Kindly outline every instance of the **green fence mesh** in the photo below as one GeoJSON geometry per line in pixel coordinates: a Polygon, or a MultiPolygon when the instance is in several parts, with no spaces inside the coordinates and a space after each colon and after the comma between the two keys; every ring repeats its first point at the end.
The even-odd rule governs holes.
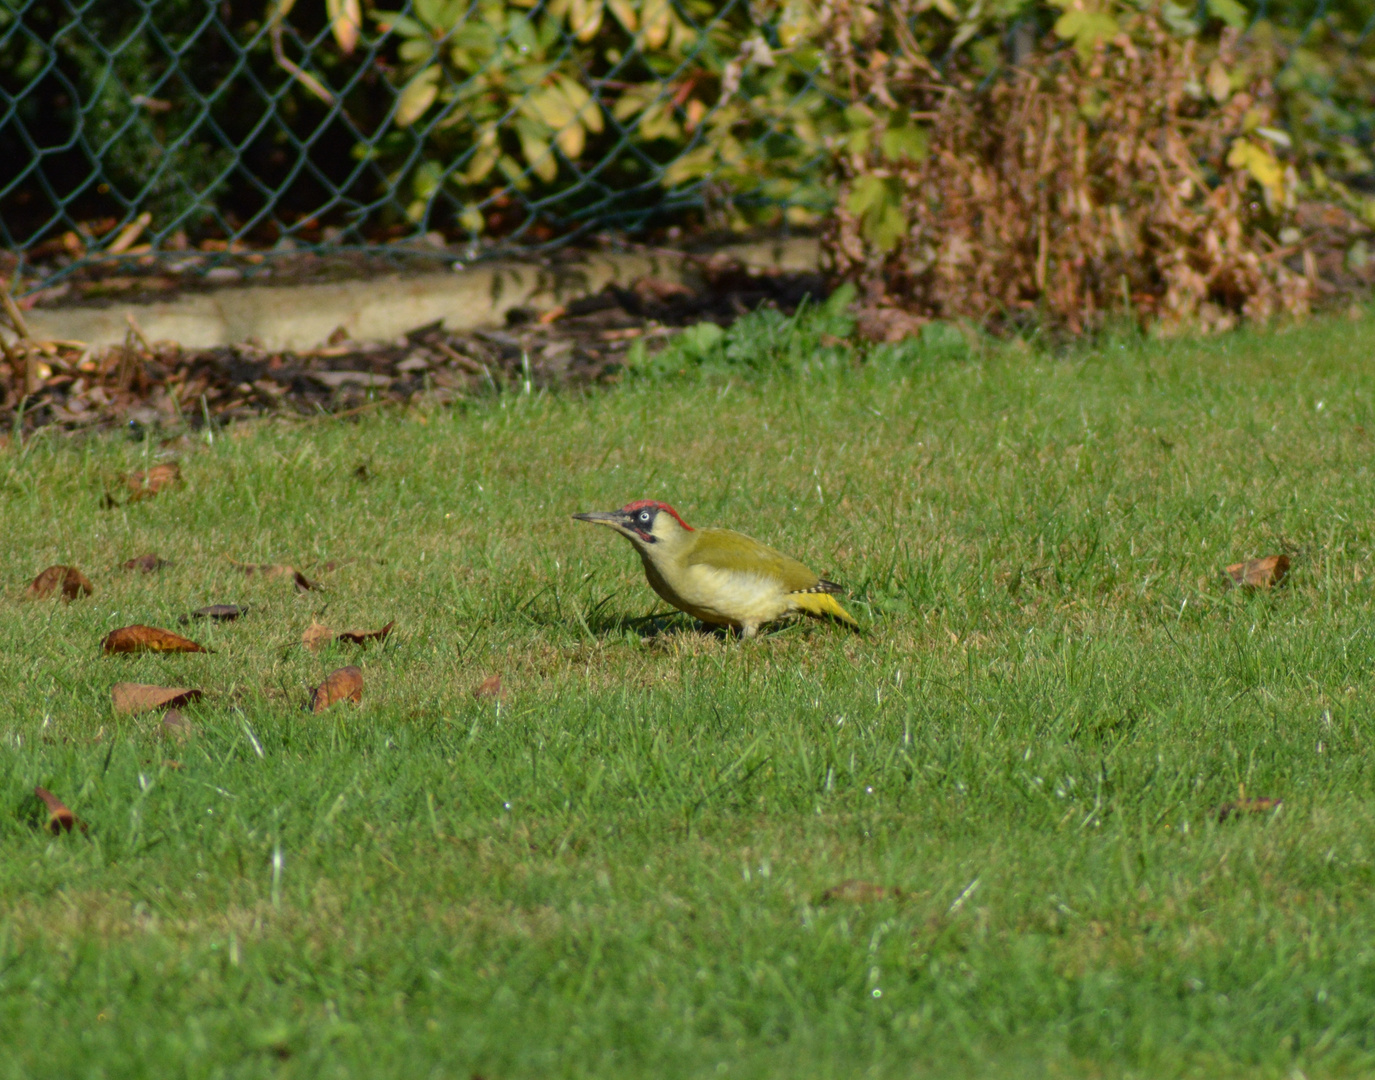
{"type": "MultiPolygon", "coordinates": [[[[351,0],[0,0],[0,246],[22,293],[52,286],[77,270],[141,265],[203,274],[225,260],[268,262],[283,252],[359,252],[466,258],[560,243],[589,231],[626,230],[677,220],[696,225],[814,223],[829,209],[828,164],[845,129],[845,94],[830,83],[811,4],[705,0],[407,0],[391,9],[351,0]]],[[[1286,35],[1291,130],[1324,147],[1321,158],[1348,183],[1374,191],[1375,15],[1365,0],[1272,0],[1247,13],[1253,24],[1286,35]]],[[[979,24],[989,47],[1015,55],[1053,24],[1055,9],[1030,1],[1001,4],[995,23],[979,24]]],[[[1203,0],[1203,11],[1235,0],[1203,0]]]]}

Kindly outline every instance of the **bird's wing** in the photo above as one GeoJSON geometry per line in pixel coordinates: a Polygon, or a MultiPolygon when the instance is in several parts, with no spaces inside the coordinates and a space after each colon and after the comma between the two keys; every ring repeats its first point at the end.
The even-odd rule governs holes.
{"type": "Polygon", "coordinates": [[[715,569],[748,574],[764,574],[779,582],[785,592],[820,591],[821,579],[803,564],[743,534],[727,529],[703,529],[701,538],[685,562],[687,566],[702,565],[715,569]]]}

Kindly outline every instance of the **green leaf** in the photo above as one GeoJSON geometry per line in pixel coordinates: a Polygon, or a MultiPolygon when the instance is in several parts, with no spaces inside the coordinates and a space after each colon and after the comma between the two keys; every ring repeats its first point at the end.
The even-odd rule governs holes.
{"type": "Polygon", "coordinates": [[[672,27],[672,8],[669,0],[644,0],[641,10],[641,21],[643,46],[651,51],[661,48],[667,40],[672,27]]]}
{"type": "Polygon", "coordinates": [[[661,181],[663,186],[671,188],[711,174],[717,165],[716,149],[711,143],[707,143],[679,156],[666,168],[661,181]]]}
{"type": "Polygon", "coordinates": [[[577,161],[581,156],[585,148],[586,138],[585,130],[580,123],[573,121],[563,127],[556,133],[555,140],[561,152],[571,161],[577,161]]]}
{"type": "Polygon", "coordinates": [[[522,154],[527,163],[537,176],[546,183],[551,182],[556,178],[558,171],[558,164],[552,152],[548,139],[551,132],[544,126],[523,118],[518,118],[514,125],[521,146],[522,154]]]}
{"type": "Polygon", "coordinates": [[[578,41],[586,42],[595,37],[602,24],[604,6],[602,0],[571,0],[569,11],[569,27],[578,41]]]}
{"type": "Polygon", "coordinates": [[[857,296],[857,289],[853,282],[845,282],[834,291],[831,295],[821,306],[822,314],[828,317],[836,317],[844,315],[857,296]]]}
{"type": "Polygon", "coordinates": [[[702,322],[689,327],[680,335],[681,346],[691,354],[702,358],[725,337],[725,332],[718,324],[711,322],[702,322]]]}
{"type": "Polygon", "coordinates": [[[467,168],[462,176],[466,182],[474,184],[478,183],[485,179],[496,165],[500,157],[500,147],[494,141],[492,144],[480,146],[475,152],[470,160],[467,168]]]}
{"type": "Polygon", "coordinates": [[[867,174],[856,181],[846,204],[849,211],[860,219],[861,233],[882,254],[888,253],[899,243],[907,228],[907,221],[901,207],[901,191],[893,181],[867,174]]]}
{"type": "Polygon", "coordinates": [[[461,212],[459,220],[461,225],[471,236],[479,236],[485,228],[485,220],[480,210],[475,206],[469,205],[461,212]]]}
{"type": "Polygon", "coordinates": [[[424,26],[416,20],[397,12],[385,12],[379,11],[371,13],[371,17],[379,24],[379,30],[385,32],[389,31],[403,37],[417,37],[428,36],[424,26]]]}
{"type": "Polygon", "coordinates": [[[439,188],[443,180],[443,170],[438,162],[430,160],[422,163],[416,170],[412,178],[411,184],[413,192],[416,198],[428,201],[439,188]]]}
{"type": "Polygon", "coordinates": [[[856,180],[846,204],[847,210],[857,216],[863,216],[869,213],[876,207],[881,205],[886,198],[886,185],[883,179],[872,176],[862,176],[856,180]]]}
{"type": "Polygon", "coordinates": [[[567,101],[574,113],[575,119],[590,132],[599,133],[604,129],[604,123],[600,107],[582,85],[567,75],[560,74],[556,77],[555,84],[557,89],[567,101]]]}
{"type": "Polygon", "coordinates": [[[399,95],[394,120],[395,125],[402,128],[410,126],[426,112],[436,99],[441,72],[439,66],[432,64],[413,77],[405,86],[399,95]]]}
{"type": "Polygon", "coordinates": [[[398,56],[404,61],[411,64],[427,61],[432,58],[435,51],[435,46],[428,36],[407,39],[398,47],[398,56]]]}
{"type": "Polygon", "coordinates": [[[521,112],[543,123],[553,130],[558,131],[575,120],[576,112],[564,95],[554,88],[547,88],[530,95],[521,105],[521,112]]]}
{"type": "Polygon", "coordinates": [[[659,84],[647,83],[632,86],[625,90],[618,98],[612,110],[613,117],[619,121],[625,121],[643,110],[660,96],[659,84]]]}
{"type": "Polygon", "coordinates": [[[1241,29],[1246,26],[1248,19],[1248,13],[1241,3],[1236,0],[1207,0],[1207,8],[1210,14],[1236,29],[1241,29]]]}
{"type": "Polygon", "coordinates": [[[1106,13],[1075,10],[1067,12],[1056,21],[1053,32],[1063,40],[1072,40],[1081,59],[1087,61],[1091,56],[1098,42],[1114,37],[1119,32],[1119,25],[1115,17],[1106,13]]]}
{"type": "Polygon", "coordinates": [[[1181,37],[1192,37],[1197,35],[1199,31],[1199,24],[1190,17],[1190,9],[1185,7],[1170,0],[1166,0],[1160,9],[1162,18],[1174,34],[1181,37]]]}
{"type": "Polygon", "coordinates": [[[926,158],[928,150],[928,140],[926,131],[919,127],[910,127],[889,128],[882,136],[881,145],[884,157],[891,162],[896,162],[904,158],[913,162],[920,162],[926,158]]]}

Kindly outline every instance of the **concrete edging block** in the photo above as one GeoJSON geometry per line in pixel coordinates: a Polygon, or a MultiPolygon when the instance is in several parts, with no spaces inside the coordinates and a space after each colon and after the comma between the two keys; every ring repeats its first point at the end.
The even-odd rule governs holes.
{"type": "MultiPolygon", "coordinates": [[[[307,349],[318,345],[340,326],[356,341],[390,341],[409,330],[440,320],[453,331],[503,324],[507,312],[518,305],[545,309],[594,293],[612,283],[627,286],[644,277],[683,280],[689,259],[671,252],[594,255],[572,263],[544,265],[505,260],[447,272],[322,284],[233,286],[159,302],[88,305],[33,310],[25,314],[32,334],[39,340],[72,340],[99,347],[123,342],[131,314],[149,341],[175,341],[185,348],[213,348],[253,339],[269,349],[307,349]]],[[[812,272],[820,266],[820,244],[812,237],[727,246],[719,252],[752,268],[812,272]]]]}

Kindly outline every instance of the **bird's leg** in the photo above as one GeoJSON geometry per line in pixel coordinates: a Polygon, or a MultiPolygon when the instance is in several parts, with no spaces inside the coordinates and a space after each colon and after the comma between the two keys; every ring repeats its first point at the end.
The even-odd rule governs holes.
{"type": "Polygon", "coordinates": [[[740,637],[743,639],[750,639],[756,636],[758,624],[754,622],[743,622],[740,628],[740,637]]]}

